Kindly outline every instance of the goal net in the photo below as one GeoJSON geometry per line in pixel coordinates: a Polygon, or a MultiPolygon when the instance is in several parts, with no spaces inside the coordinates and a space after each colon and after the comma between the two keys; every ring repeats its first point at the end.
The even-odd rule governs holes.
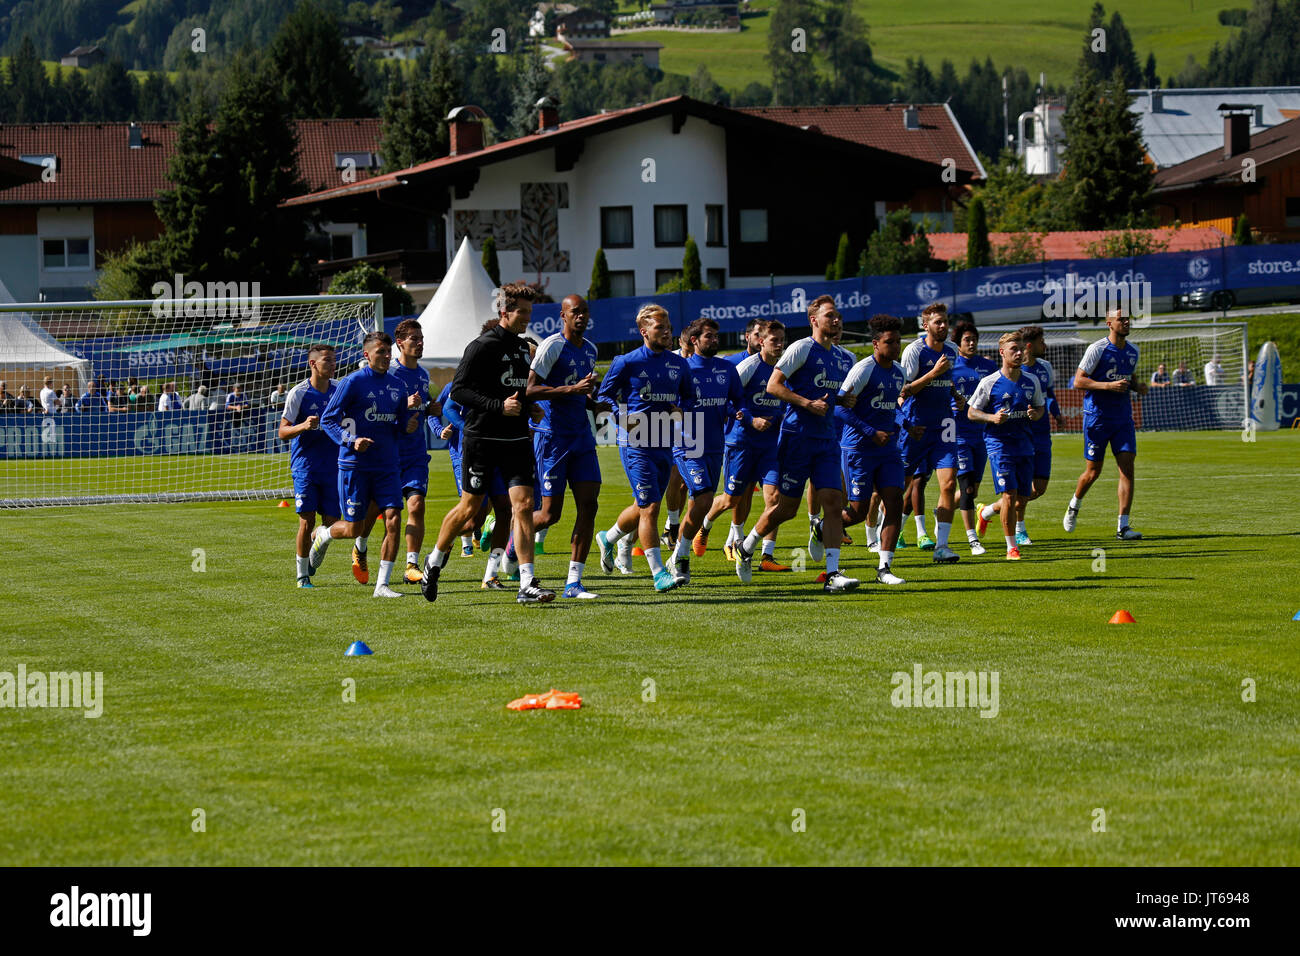
{"type": "Polygon", "coordinates": [[[287,391],[308,375],[307,354],[312,343],[335,346],[338,378],[350,373],[363,360],[361,343],[366,333],[382,327],[382,296],[364,295],[233,298],[0,305],[0,509],[88,504],[293,497],[286,444],[276,435],[287,391]]]}
{"type": "MultiPolygon", "coordinates": [[[[1140,350],[1135,379],[1150,385],[1161,363],[1169,385],[1152,386],[1145,397],[1130,393],[1137,430],[1241,430],[1247,417],[1247,328],[1241,323],[1192,324],[1155,322],[1143,328],[1133,328],[1127,340],[1140,350]]],[[[1105,325],[1069,328],[1045,327],[1046,357],[1056,374],[1056,395],[1066,421],[1066,431],[1081,431],[1084,392],[1070,387],[1086,347],[1107,335],[1105,325]]],[[[980,352],[997,361],[997,337],[1005,329],[981,328],[980,352]]]]}

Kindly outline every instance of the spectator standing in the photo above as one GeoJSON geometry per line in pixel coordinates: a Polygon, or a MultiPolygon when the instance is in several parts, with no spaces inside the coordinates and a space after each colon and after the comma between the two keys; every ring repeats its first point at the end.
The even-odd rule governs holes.
{"type": "Polygon", "coordinates": [[[1166,368],[1166,364],[1162,362],[1158,364],[1157,370],[1152,374],[1150,382],[1151,386],[1156,387],[1168,387],[1170,384],[1170,377],[1166,368]]]}
{"type": "Polygon", "coordinates": [[[164,384],[162,393],[159,397],[157,408],[158,412],[180,411],[182,406],[181,400],[179,396],[176,392],[176,387],[174,382],[169,382],[164,384]]]}
{"type": "Polygon", "coordinates": [[[43,387],[40,393],[40,403],[44,414],[54,414],[58,407],[59,402],[58,395],[53,386],[53,381],[52,376],[46,375],[43,381],[43,387]]]}
{"type": "Polygon", "coordinates": [[[102,412],[107,408],[105,397],[99,392],[96,382],[92,380],[88,385],[86,392],[76,401],[75,410],[79,413],[102,412]]]}
{"type": "Polygon", "coordinates": [[[1214,353],[1209,362],[1207,362],[1204,368],[1204,378],[1206,386],[1216,386],[1222,384],[1223,376],[1223,369],[1217,353],[1214,353]]]}
{"type": "Polygon", "coordinates": [[[207,410],[209,406],[208,387],[205,385],[200,385],[193,394],[186,399],[183,406],[185,410],[194,411],[203,411],[207,410]]]}
{"type": "Polygon", "coordinates": [[[121,386],[115,386],[110,388],[107,400],[107,408],[110,413],[119,413],[127,411],[128,407],[128,401],[126,396],[123,392],[121,386]]]}
{"type": "Polygon", "coordinates": [[[1192,386],[1196,384],[1193,374],[1188,368],[1185,361],[1180,361],[1178,368],[1173,374],[1171,383],[1175,386],[1192,386]]]}

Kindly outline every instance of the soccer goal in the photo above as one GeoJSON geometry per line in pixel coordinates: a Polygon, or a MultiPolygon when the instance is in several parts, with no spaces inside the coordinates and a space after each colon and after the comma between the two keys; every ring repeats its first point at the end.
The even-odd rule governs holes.
{"type": "MultiPolygon", "coordinates": [[[[1135,423],[1139,430],[1242,430],[1247,416],[1247,326],[1243,323],[1212,323],[1200,324],[1155,322],[1132,330],[1127,340],[1139,349],[1139,361],[1134,378],[1150,385],[1159,366],[1163,363],[1170,384],[1151,388],[1146,397],[1132,396],[1135,423]],[[1181,366],[1185,373],[1174,378],[1181,366]]],[[[1084,351],[1093,342],[1108,335],[1105,325],[1045,328],[1046,356],[1056,375],[1056,394],[1067,423],[1066,431],[1081,431],[1084,393],[1070,387],[1084,351]]],[[[980,351],[996,360],[999,329],[981,329],[980,351]]]]}
{"type": "Polygon", "coordinates": [[[335,346],[339,378],[356,368],[363,359],[361,344],[366,333],[382,328],[382,295],[239,297],[0,305],[0,509],[68,505],[293,497],[286,445],[276,435],[287,391],[307,375],[307,352],[313,343],[335,346]]]}

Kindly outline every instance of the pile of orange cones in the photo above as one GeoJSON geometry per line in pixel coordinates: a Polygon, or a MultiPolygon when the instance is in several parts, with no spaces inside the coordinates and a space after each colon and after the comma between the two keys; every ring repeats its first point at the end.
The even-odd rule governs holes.
{"type": "Polygon", "coordinates": [[[525,696],[512,701],[507,705],[508,709],[519,711],[538,709],[555,710],[563,709],[570,710],[580,709],[582,702],[579,694],[571,692],[561,692],[553,688],[545,694],[525,696]]]}

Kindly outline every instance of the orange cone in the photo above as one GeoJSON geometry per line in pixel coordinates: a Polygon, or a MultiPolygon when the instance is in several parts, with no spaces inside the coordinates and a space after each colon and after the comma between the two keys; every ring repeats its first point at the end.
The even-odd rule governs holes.
{"type": "Polygon", "coordinates": [[[1114,614],[1108,623],[1115,624],[1136,623],[1134,618],[1128,610],[1120,609],[1114,614]]]}
{"type": "Polygon", "coordinates": [[[290,507],[289,501],[285,500],[281,500],[277,507],[282,508],[286,508],[290,507]]]}
{"type": "Polygon", "coordinates": [[[631,554],[635,557],[644,557],[645,553],[643,549],[638,545],[633,547],[631,554]]]}

